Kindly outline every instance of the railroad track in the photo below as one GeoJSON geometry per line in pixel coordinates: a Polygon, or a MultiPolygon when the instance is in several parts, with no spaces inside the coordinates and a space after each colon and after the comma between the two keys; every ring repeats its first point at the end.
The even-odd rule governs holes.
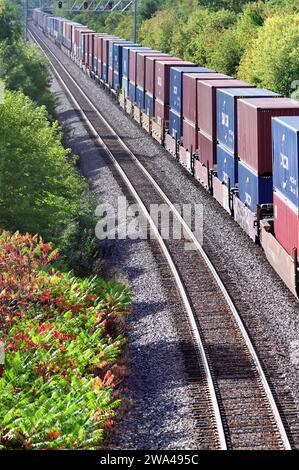
{"type": "MultiPolygon", "coordinates": [[[[291,445],[281,416],[259,360],[238,312],[232,300],[210,260],[192,231],[182,218],[178,210],[100,113],[65,67],[58,59],[39,33],[31,30],[30,35],[49,58],[52,69],[84,121],[102,149],[106,152],[134,199],[138,204],[146,218],[163,254],[164,267],[165,273],[171,271],[184,311],[187,316],[197,354],[197,383],[199,388],[197,417],[201,421],[201,430],[205,440],[204,447],[222,449],[291,449],[291,445]],[[173,217],[170,229],[171,234],[174,223],[179,225],[185,236],[179,240],[166,240],[162,238],[159,225],[150,217],[150,208],[154,205],[160,205],[167,205],[173,217]],[[186,242],[192,243],[195,250],[186,250],[186,242]]],[[[188,360],[194,373],[194,358],[189,352],[188,360]]]]}

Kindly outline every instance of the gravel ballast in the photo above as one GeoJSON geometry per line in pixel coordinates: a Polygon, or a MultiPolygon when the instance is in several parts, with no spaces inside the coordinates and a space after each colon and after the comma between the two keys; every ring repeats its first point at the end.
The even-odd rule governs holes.
{"type": "MultiPolygon", "coordinates": [[[[218,270],[229,280],[228,289],[233,291],[237,305],[247,305],[246,314],[243,319],[255,343],[261,341],[267,345],[267,354],[270,358],[262,357],[265,368],[274,361],[277,370],[289,388],[298,410],[299,410],[299,343],[299,304],[267,262],[261,249],[254,244],[241,229],[189,174],[161,147],[136,124],[130,120],[105,92],[98,87],[61,52],[59,52],[61,61],[79,77],[83,89],[98,106],[101,112],[154,177],[158,183],[163,183],[163,188],[167,188],[167,196],[175,203],[196,203],[204,205],[204,246],[218,270]]],[[[270,365],[268,373],[271,375],[270,365]]]]}
{"type": "MultiPolygon", "coordinates": [[[[163,283],[155,258],[147,241],[116,240],[110,243],[105,252],[105,259],[118,277],[129,283],[133,290],[134,302],[133,312],[126,320],[129,353],[131,368],[126,387],[129,399],[132,403],[125,412],[119,423],[119,430],[113,448],[137,450],[144,449],[154,450],[161,449],[173,450],[178,449],[199,449],[201,444],[196,440],[195,423],[192,419],[192,402],[189,383],[186,377],[180,345],[177,335],[172,313],[173,306],[170,301],[171,294],[163,283]]],[[[59,99],[57,110],[64,132],[66,145],[79,155],[82,173],[89,179],[92,190],[99,196],[99,202],[117,207],[117,198],[123,194],[109,167],[92,141],[57,80],[53,78],[52,90],[59,99]]]]}

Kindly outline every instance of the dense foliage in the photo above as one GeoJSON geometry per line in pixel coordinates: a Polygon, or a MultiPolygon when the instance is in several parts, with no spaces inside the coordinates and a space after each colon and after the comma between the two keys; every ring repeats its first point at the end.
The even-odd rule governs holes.
{"type": "Polygon", "coordinates": [[[19,92],[12,92],[6,91],[4,102],[0,107],[0,121],[1,125],[0,142],[0,213],[1,227],[5,229],[27,231],[40,234],[49,240],[58,240],[61,234],[75,216],[85,186],[78,176],[68,150],[61,145],[61,133],[57,123],[50,124],[47,120],[45,108],[36,108],[31,100],[19,92]]]}
{"type": "MultiPolygon", "coordinates": [[[[138,21],[139,41],[143,44],[192,61],[197,64],[228,74],[241,77],[246,80],[288,95],[293,91],[292,82],[298,79],[298,24],[299,4],[298,0],[241,0],[139,0],[139,10],[138,21]]],[[[99,31],[106,31],[128,39],[132,38],[132,15],[122,15],[117,13],[95,17],[87,13],[75,18],[99,31]]]]}
{"type": "Polygon", "coordinates": [[[21,24],[19,20],[19,11],[16,6],[13,2],[9,2],[6,0],[0,0],[0,42],[5,41],[11,45],[17,38],[18,40],[22,33],[22,28],[21,24]]]}
{"type": "Polygon", "coordinates": [[[252,43],[251,47],[248,48],[241,60],[239,71],[239,77],[244,78],[261,86],[270,88],[282,94],[286,95],[293,91],[292,82],[299,79],[299,14],[286,14],[284,15],[275,15],[267,19],[263,27],[259,31],[257,37],[252,43]]]}
{"type": "Polygon", "coordinates": [[[127,314],[130,298],[129,289],[114,283],[106,283],[98,278],[87,278],[83,280],[55,271],[51,265],[59,253],[37,236],[3,233],[0,236],[0,339],[5,345],[5,365],[0,376],[0,449],[84,449],[99,448],[106,432],[113,424],[113,418],[120,401],[117,386],[120,379],[116,362],[124,342],[122,337],[113,335],[115,316],[127,314]]]}
{"type": "Polygon", "coordinates": [[[87,186],[77,173],[75,165],[76,160],[62,145],[60,128],[53,118],[55,105],[55,99],[50,90],[51,80],[47,61],[34,45],[24,42],[21,24],[22,2],[15,2],[16,6],[7,0],[0,0],[0,24],[3,28],[0,34],[0,77],[4,82],[6,91],[4,103],[0,107],[0,227],[11,231],[18,230],[39,234],[59,245],[66,265],[82,276],[90,272],[97,251],[94,230],[96,223],[94,214],[96,203],[94,199],[88,195],[87,186]],[[11,93],[16,90],[23,93],[11,93]],[[47,121],[49,117],[53,124],[47,121]]]}
{"type": "Polygon", "coordinates": [[[0,61],[4,70],[3,77],[6,87],[10,90],[19,90],[29,97],[38,105],[45,105],[51,118],[54,114],[56,102],[54,96],[50,91],[50,87],[51,83],[47,60],[39,53],[34,45],[28,44],[20,40],[10,44],[4,44],[0,45],[0,61]]]}
{"type": "Polygon", "coordinates": [[[50,91],[50,77],[49,70],[46,59],[43,57],[35,46],[25,43],[24,38],[24,32],[22,20],[22,9],[20,4],[11,2],[7,0],[0,0],[0,77],[4,82],[7,89],[14,90],[18,90],[22,91],[34,101],[38,105],[45,105],[51,118],[54,114],[55,102],[54,97],[50,91]]]}

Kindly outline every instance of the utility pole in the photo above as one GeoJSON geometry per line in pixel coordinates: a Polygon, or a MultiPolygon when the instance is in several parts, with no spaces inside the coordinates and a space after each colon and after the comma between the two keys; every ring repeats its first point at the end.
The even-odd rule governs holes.
{"type": "Polygon", "coordinates": [[[28,0],[24,0],[24,30],[25,41],[27,41],[27,35],[28,19],[28,0]]]}
{"type": "Polygon", "coordinates": [[[137,22],[138,4],[138,0],[134,0],[134,23],[133,38],[133,42],[136,43],[137,41],[137,22]]]}

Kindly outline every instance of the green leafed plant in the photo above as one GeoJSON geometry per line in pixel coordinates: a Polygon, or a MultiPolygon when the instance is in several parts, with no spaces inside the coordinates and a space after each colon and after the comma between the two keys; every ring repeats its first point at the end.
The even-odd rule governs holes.
{"type": "Polygon", "coordinates": [[[0,382],[0,449],[91,449],[100,447],[106,432],[112,425],[116,410],[120,403],[118,385],[120,378],[113,372],[124,343],[124,338],[110,334],[115,316],[128,314],[131,300],[129,289],[113,282],[107,283],[97,277],[80,279],[71,274],[55,271],[50,265],[59,255],[51,244],[46,244],[40,237],[2,232],[0,238],[0,339],[5,345],[5,365],[0,382]]]}

